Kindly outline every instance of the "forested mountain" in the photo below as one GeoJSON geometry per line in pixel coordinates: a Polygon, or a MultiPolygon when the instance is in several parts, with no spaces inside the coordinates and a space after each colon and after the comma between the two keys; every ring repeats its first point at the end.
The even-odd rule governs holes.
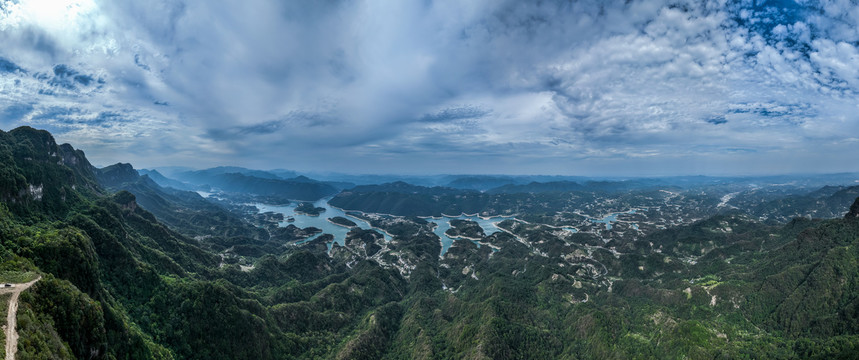
{"type": "Polygon", "coordinates": [[[859,195],[859,186],[827,186],[805,194],[800,194],[753,204],[739,202],[734,206],[748,207],[750,213],[763,218],[769,218],[782,221],[786,221],[794,217],[803,216],[818,218],[826,218],[837,217],[847,209],[859,195]]]}
{"type": "Polygon", "coordinates": [[[330,184],[318,181],[302,176],[289,179],[282,179],[273,174],[261,171],[230,167],[220,167],[211,169],[178,173],[174,175],[180,180],[194,184],[208,186],[225,192],[266,196],[275,196],[285,199],[292,199],[308,201],[316,200],[336,193],[338,189],[330,184]]]}
{"type": "Polygon", "coordinates": [[[466,189],[484,191],[506,185],[517,185],[522,183],[523,179],[510,177],[492,176],[461,176],[463,177],[458,177],[445,185],[447,187],[461,189],[466,189]]]}
{"type": "Polygon", "coordinates": [[[445,187],[427,187],[398,182],[375,185],[364,185],[345,190],[335,196],[329,203],[341,208],[372,213],[381,213],[405,216],[439,216],[443,214],[520,215],[547,214],[596,207],[589,215],[596,217],[601,214],[633,208],[649,208],[664,207],[658,211],[668,211],[663,200],[668,197],[680,202],[671,206],[681,206],[685,218],[699,218],[727,211],[739,211],[763,220],[786,222],[795,217],[828,218],[841,216],[859,194],[859,186],[826,186],[809,190],[805,187],[772,186],[747,188],[745,179],[713,185],[716,180],[698,180],[699,186],[690,185],[691,180],[680,178],[669,181],[650,179],[623,181],[585,181],[581,183],[567,181],[537,182],[521,185],[506,185],[483,192],[445,187]],[[600,203],[614,203],[607,208],[600,203]],[[683,187],[677,183],[687,183],[683,187]]]}
{"type": "MultiPolygon", "coordinates": [[[[541,217],[537,211],[528,212],[532,221],[508,219],[496,224],[502,231],[489,234],[478,231],[473,222],[457,221],[452,232],[480,240],[457,240],[442,257],[433,223],[414,217],[365,213],[356,215],[392,236],[389,242],[378,231],[351,228],[343,244],[328,245],[332,236],[284,238],[227,234],[188,237],[206,232],[195,217],[229,211],[190,193],[163,189],[125,163],[96,170],[79,150],[55,143],[49,132],[20,128],[0,134],[0,275],[40,274],[43,279],[22,294],[18,314],[19,358],[156,359],[397,359],[702,358],[857,358],[859,349],[859,199],[844,214],[834,219],[795,219],[784,224],[763,223],[739,211],[718,215],[634,237],[622,236],[605,243],[591,233],[566,231],[549,222],[566,222],[568,214],[541,217]],[[232,263],[226,255],[249,244],[256,245],[251,267],[232,263]]],[[[418,188],[402,183],[354,191],[366,203],[374,192],[397,194],[373,206],[407,210],[410,206],[445,201],[445,205],[418,211],[486,211],[503,205],[476,191],[418,188]]],[[[519,209],[548,209],[551,195],[525,194],[514,198],[519,209]]],[[[652,201],[663,192],[649,191],[618,198],[615,202],[652,201]]],[[[237,228],[273,230],[231,212],[237,228]]],[[[691,209],[709,202],[687,195],[681,204],[691,209]]],[[[681,194],[671,192],[656,200],[674,202],[681,194]]],[[[293,227],[287,231],[314,233],[293,227]]]]}
{"type": "Polygon", "coordinates": [[[439,216],[443,214],[458,215],[462,213],[475,213],[487,208],[493,197],[474,190],[465,190],[442,187],[427,187],[408,184],[404,182],[395,182],[378,185],[363,185],[341,192],[328,202],[335,206],[352,210],[358,210],[371,213],[383,213],[410,216],[439,216]]]}
{"type": "MultiPolygon", "coordinates": [[[[255,359],[313,357],[330,352],[357,327],[371,309],[402,297],[404,280],[389,280],[399,276],[368,264],[348,268],[331,262],[327,257],[300,251],[288,254],[275,253],[260,260],[253,272],[243,272],[235,265],[218,266],[222,259],[197,240],[190,239],[160,224],[152,214],[140,208],[133,194],[123,190],[111,195],[101,187],[84,155],[67,145],[57,146],[48,132],[24,128],[0,133],[0,157],[3,161],[0,230],[3,273],[32,271],[43,274],[43,279],[22,295],[19,313],[19,358],[96,358],[255,359]]],[[[118,166],[105,174],[131,174],[118,166]]],[[[112,180],[127,180],[131,177],[109,175],[112,180]]]]}
{"type": "Polygon", "coordinates": [[[194,186],[180,181],[168,178],[156,170],[141,169],[137,171],[141,175],[146,175],[156,183],[163,187],[171,187],[175,189],[184,190],[192,190],[194,186]]]}
{"type": "Polygon", "coordinates": [[[270,172],[263,171],[231,166],[221,166],[202,170],[181,172],[176,174],[177,177],[190,180],[194,182],[203,182],[214,176],[228,174],[240,174],[257,178],[272,179],[280,179],[280,177],[270,172]]]}
{"type": "Polygon", "coordinates": [[[98,182],[105,188],[113,192],[121,190],[126,190],[134,195],[138,204],[151,213],[161,222],[188,236],[229,237],[241,236],[268,239],[267,232],[250,224],[234,214],[225,207],[206,200],[195,192],[162,187],[157,184],[147,175],[140,176],[136,170],[129,164],[118,163],[110,166],[94,170],[98,182]]]}

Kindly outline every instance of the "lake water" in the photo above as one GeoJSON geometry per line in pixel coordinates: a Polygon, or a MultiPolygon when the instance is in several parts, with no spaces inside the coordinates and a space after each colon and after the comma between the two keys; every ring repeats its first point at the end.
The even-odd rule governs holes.
{"type": "MultiPolygon", "coordinates": [[[[621,214],[635,214],[637,209],[633,209],[625,212],[612,213],[605,217],[601,219],[591,219],[592,222],[597,223],[601,223],[605,224],[607,230],[612,230],[612,222],[617,222],[617,216],[621,214]]],[[[632,225],[637,229],[637,223],[632,225]]]]}
{"type": "MultiPolygon", "coordinates": [[[[311,216],[303,214],[296,214],[295,209],[301,202],[294,202],[284,206],[261,204],[253,204],[261,212],[273,212],[283,214],[285,220],[278,223],[282,228],[292,224],[300,228],[315,227],[323,230],[320,234],[309,238],[301,242],[310,241],[323,234],[330,234],[334,236],[332,243],[335,242],[342,246],[346,236],[350,229],[342,226],[331,223],[327,219],[339,216],[349,219],[356,223],[358,228],[367,229],[373,229],[369,223],[361,219],[348,215],[340,209],[331,206],[326,202],[331,198],[327,198],[314,201],[313,206],[327,209],[318,216],[311,216]],[[294,222],[286,221],[290,217],[295,218],[294,222]]],[[[374,229],[383,235],[386,241],[390,241],[391,237],[378,229],[374,229]]]]}
{"type": "MultiPolygon", "coordinates": [[[[386,241],[390,241],[391,237],[379,229],[375,229],[366,221],[349,215],[337,208],[330,206],[327,202],[331,198],[324,198],[312,203],[316,207],[321,207],[327,209],[318,216],[312,216],[296,213],[295,209],[301,202],[294,202],[284,206],[257,203],[253,205],[261,212],[273,212],[283,214],[285,220],[278,223],[282,228],[292,224],[300,228],[313,227],[320,228],[323,232],[298,243],[310,241],[323,234],[330,234],[334,236],[333,242],[343,245],[349,228],[333,224],[327,219],[339,216],[350,219],[363,229],[373,229],[383,234],[386,241]],[[293,222],[286,221],[290,217],[294,218],[293,222]]],[[[455,219],[468,220],[477,222],[488,236],[500,230],[493,224],[513,217],[496,217],[485,219],[475,216],[463,216],[456,217],[424,218],[429,222],[437,224],[434,232],[441,240],[442,245],[441,256],[445,253],[453,243],[453,239],[444,234],[450,227],[449,221],[455,219]]],[[[333,245],[329,243],[329,248],[333,245]]]]}
{"type": "MultiPolygon", "coordinates": [[[[312,203],[316,207],[321,207],[327,210],[318,216],[312,216],[294,213],[299,202],[294,202],[284,206],[261,204],[253,204],[262,212],[273,212],[283,214],[285,219],[278,225],[285,227],[291,224],[301,228],[314,227],[321,229],[322,233],[300,242],[310,241],[322,234],[330,234],[334,236],[334,240],[328,244],[329,249],[333,242],[344,245],[344,241],[349,229],[329,222],[329,218],[340,216],[350,219],[363,229],[373,229],[369,223],[361,219],[348,215],[343,211],[331,206],[326,202],[331,198],[325,198],[312,203]],[[286,221],[290,217],[295,218],[294,222],[286,221]]],[[[487,236],[500,231],[494,224],[514,217],[504,217],[500,216],[484,219],[477,216],[470,216],[463,215],[455,217],[446,216],[439,218],[425,218],[428,222],[432,222],[437,225],[433,232],[441,239],[442,248],[440,256],[444,255],[455,240],[444,233],[451,227],[449,222],[454,219],[467,220],[473,221],[479,224],[487,236]]],[[[607,230],[611,230],[613,222],[617,222],[617,216],[621,214],[635,214],[636,208],[625,212],[612,213],[601,219],[591,219],[592,222],[605,224],[607,230]]],[[[383,234],[386,241],[390,241],[391,237],[377,228],[373,230],[383,234]]],[[[570,226],[562,229],[576,233],[579,230],[570,226]]],[[[633,228],[638,228],[637,224],[632,224],[633,228]]],[[[472,241],[479,246],[476,241],[472,241]]]]}
{"type": "MultiPolygon", "coordinates": [[[[485,235],[490,235],[501,230],[496,227],[494,223],[509,219],[513,219],[513,217],[501,217],[501,216],[484,219],[477,216],[470,216],[462,215],[457,217],[426,218],[424,219],[437,225],[433,232],[441,239],[442,247],[440,256],[443,256],[450,247],[454,241],[454,239],[447,236],[445,233],[450,227],[450,221],[454,219],[467,220],[477,222],[483,230],[485,235]]],[[[471,241],[479,246],[481,245],[476,241],[471,241]]]]}

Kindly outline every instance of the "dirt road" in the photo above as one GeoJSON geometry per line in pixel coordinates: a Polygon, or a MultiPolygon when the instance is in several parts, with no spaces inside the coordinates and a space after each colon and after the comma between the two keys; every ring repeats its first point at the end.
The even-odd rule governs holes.
{"type": "Polygon", "coordinates": [[[13,287],[5,288],[0,288],[0,294],[11,293],[12,295],[9,302],[9,306],[7,314],[6,335],[6,342],[5,351],[6,353],[5,360],[14,360],[17,350],[18,332],[17,334],[16,326],[18,303],[18,298],[21,292],[25,290],[41,279],[41,276],[30,282],[21,284],[17,284],[13,287]]]}

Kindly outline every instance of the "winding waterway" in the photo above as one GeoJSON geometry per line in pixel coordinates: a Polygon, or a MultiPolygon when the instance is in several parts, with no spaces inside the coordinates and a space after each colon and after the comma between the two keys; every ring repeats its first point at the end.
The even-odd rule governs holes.
{"type": "MultiPolygon", "coordinates": [[[[455,239],[447,236],[445,233],[451,226],[449,221],[456,219],[473,221],[479,224],[483,230],[485,235],[490,235],[501,230],[496,227],[495,223],[509,219],[513,219],[513,217],[504,217],[500,216],[488,218],[483,218],[475,216],[462,215],[457,217],[451,217],[447,216],[434,218],[431,217],[425,218],[428,222],[432,222],[437,225],[433,232],[440,238],[442,246],[440,256],[444,255],[453,243],[455,239]]],[[[481,245],[476,241],[471,241],[479,246],[481,245]]]]}
{"type": "MultiPolygon", "coordinates": [[[[322,233],[300,242],[310,241],[323,234],[331,234],[334,238],[329,247],[335,242],[342,246],[349,231],[349,228],[331,223],[328,219],[339,216],[350,219],[363,229],[373,229],[383,234],[386,241],[390,241],[391,237],[379,229],[375,229],[366,221],[348,214],[342,210],[328,204],[329,197],[314,201],[312,205],[326,209],[318,217],[294,212],[300,202],[294,202],[287,205],[274,205],[258,203],[252,204],[261,212],[272,212],[284,215],[284,221],[279,222],[279,226],[285,227],[291,224],[300,228],[313,227],[321,229],[322,233]],[[291,222],[287,220],[291,218],[295,220],[291,222]]],[[[488,236],[500,230],[493,224],[513,217],[503,217],[481,218],[477,216],[470,216],[463,215],[455,217],[446,216],[438,218],[424,218],[428,221],[436,224],[434,232],[441,240],[442,247],[441,255],[445,254],[455,239],[448,237],[444,232],[450,228],[450,220],[456,219],[476,221],[488,236]]]]}
{"type": "MultiPolygon", "coordinates": [[[[635,214],[637,209],[632,209],[628,211],[622,212],[612,213],[605,217],[601,219],[591,219],[592,222],[597,223],[601,223],[605,224],[607,230],[612,230],[612,222],[617,222],[617,216],[623,214],[635,214]]],[[[632,225],[637,229],[638,225],[633,223],[632,225]]]]}
{"type": "MultiPolygon", "coordinates": [[[[284,221],[279,222],[279,226],[284,227],[292,224],[300,228],[312,227],[319,228],[322,232],[301,242],[310,241],[323,234],[331,234],[335,238],[328,245],[329,249],[336,242],[343,247],[345,238],[350,229],[346,227],[331,223],[328,219],[339,216],[350,219],[363,229],[372,229],[384,235],[385,241],[390,241],[392,237],[380,229],[374,228],[366,221],[348,214],[342,210],[328,204],[329,197],[314,201],[312,205],[326,209],[318,217],[294,212],[300,202],[294,202],[287,205],[274,205],[258,203],[252,204],[261,212],[270,212],[279,213],[284,216],[284,221]],[[290,217],[294,221],[289,221],[290,217]]],[[[456,219],[474,221],[481,227],[487,236],[500,231],[495,224],[502,221],[515,218],[510,216],[499,216],[484,218],[474,215],[459,215],[461,216],[423,217],[428,221],[436,224],[433,231],[440,239],[442,248],[439,256],[444,255],[456,239],[447,236],[445,232],[451,227],[450,221],[456,219]]],[[[601,219],[590,219],[591,222],[605,224],[607,230],[611,230],[613,222],[617,222],[617,216],[621,214],[635,214],[636,208],[625,212],[612,213],[601,219]]],[[[579,231],[573,227],[563,227],[563,229],[574,232],[579,231]]],[[[476,245],[481,246],[477,241],[472,240],[476,245]]],[[[636,229],[638,224],[632,224],[636,229]]]]}
{"type": "Polygon", "coordinates": [[[378,229],[374,229],[367,221],[354,217],[335,207],[330,206],[327,202],[331,198],[325,198],[313,202],[314,207],[320,207],[326,209],[318,216],[312,216],[295,212],[295,209],[301,202],[294,202],[284,206],[264,204],[259,203],[253,204],[261,212],[271,212],[283,214],[285,220],[278,223],[282,228],[292,224],[300,228],[313,227],[320,228],[323,232],[304,241],[310,241],[323,234],[330,234],[334,236],[334,240],[328,244],[329,248],[335,242],[342,246],[344,245],[345,238],[350,229],[346,227],[331,223],[328,219],[339,216],[350,219],[357,224],[357,227],[364,229],[373,229],[383,234],[386,241],[390,241],[392,237],[378,229]],[[291,218],[295,220],[291,222],[287,220],[291,218]]]}

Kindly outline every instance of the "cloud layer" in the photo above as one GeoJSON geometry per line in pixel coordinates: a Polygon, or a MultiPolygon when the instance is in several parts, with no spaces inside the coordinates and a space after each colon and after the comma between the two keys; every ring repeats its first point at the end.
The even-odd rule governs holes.
{"type": "Polygon", "coordinates": [[[0,1],[0,129],[26,125],[43,128],[85,150],[99,164],[131,160],[136,166],[236,164],[261,168],[399,173],[514,173],[664,175],[858,171],[852,151],[859,145],[859,6],[849,0],[747,1],[475,1],[237,2],[159,0],[136,2],[82,0],[0,1]]]}

